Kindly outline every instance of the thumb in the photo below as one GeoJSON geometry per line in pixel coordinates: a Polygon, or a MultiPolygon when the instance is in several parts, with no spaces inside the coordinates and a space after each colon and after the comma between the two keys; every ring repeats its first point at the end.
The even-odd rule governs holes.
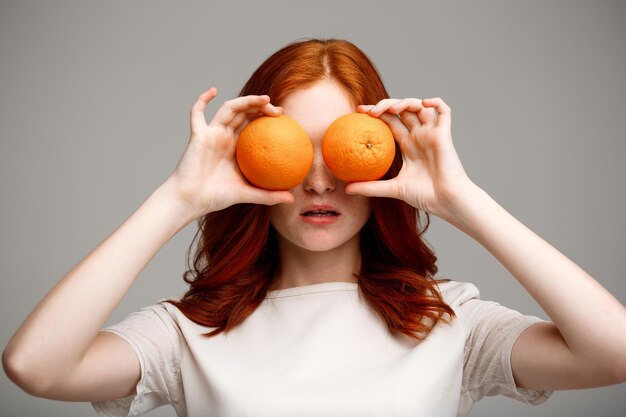
{"type": "Polygon", "coordinates": [[[292,203],[294,200],[294,196],[290,192],[286,191],[268,191],[252,187],[248,187],[246,191],[246,199],[248,202],[256,204],[273,205],[281,203],[292,203]]]}
{"type": "Polygon", "coordinates": [[[373,181],[367,181],[351,183],[346,186],[345,191],[348,194],[358,194],[370,197],[380,197],[399,198],[398,188],[395,179],[389,179],[391,180],[373,181]]]}

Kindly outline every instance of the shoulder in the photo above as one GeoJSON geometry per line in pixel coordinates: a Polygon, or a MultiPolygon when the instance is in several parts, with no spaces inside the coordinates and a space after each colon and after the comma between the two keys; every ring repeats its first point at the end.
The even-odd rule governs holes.
{"type": "Polygon", "coordinates": [[[480,299],[480,292],[478,288],[474,283],[450,280],[438,282],[438,286],[444,302],[454,310],[456,317],[465,329],[468,334],[483,320],[492,317],[495,311],[493,310],[501,307],[499,303],[491,301],[485,301],[480,299]]]}
{"type": "Polygon", "coordinates": [[[174,305],[166,302],[162,299],[152,304],[144,306],[128,315],[123,321],[135,324],[146,324],[151,323],[152,327],[157,327],[170,328],[175,327],[178,320],[177,315],[181,313],[174,305]]]}
{"type": "Polygon", "coordinates": [[[181,301],[182,297],[172,297],[158,300],[156,304],[146,307],[153,310],[163,321],[168,323],[169,327],[182,338],[187,342],[189,337],[194,337],[200,334],[206,333],[212,330],[216,329],[216,327],[212,327],[199,323],[194,320],[199,315],[195,315],[188,316],[175,305],[168,301],[181,301]]]}
{"type": "Polygon", "coordinates": [[[145,307],[153,310],[160,315],[166,315],[176,319],[177,314],[181,314],[181,311],[173,304],[167,301],[169,300],[180,301],[180,297],[173,298],[165,298],[159,299],[156,303],[149,306],[145,307]]]}
{"type": "Polygon", "coordinates": [[[144,306],[129,314],[120,321],[112,325],[107,326],[103,329],[112,330],[139,337],[140,336],[150,339],[167,337],[173,340],[181,337],[177,315],[181,312],[173,305],[160,300],[152,304],[144,306]]]}
{"type": "Polygon", "coordinates": [[[474,283],[450,280],[437,281],[437,285],[443,298],[444,302],[454,309],[473,299],[480,299],[480,293],[477,287],[473,284],[474,283]]]}
{"type": "Polygon", "coordinates": [[[167,322],[174,326],[180,328],[180,326],[188,322],[191,322],[183,313],[180,309],[173,304],[166,301],[171,300],[176,301],[180,301],[180,297],[176,297],[172,298],[164,298],[157,301],[156,303],[146,307],[143,307],[150,310],[165,322],[167,322]]]}
{"type": "Polygon", "coordinates": [[[495,301],[485,300],[480,299],[480,293],[477,287],[472,283],[455,281],[438,282],[440,291],[445,302],[455,311],[456,317],[465,329],[471,344],[481,344],[492,339],[496,341],[492,345],[502,344],[502,338],[507,338],[507,343],[512,344],[517,336],[528,326],[543,320],[535,316],[523,314],[516,310],[506,307],[495,301]]]}

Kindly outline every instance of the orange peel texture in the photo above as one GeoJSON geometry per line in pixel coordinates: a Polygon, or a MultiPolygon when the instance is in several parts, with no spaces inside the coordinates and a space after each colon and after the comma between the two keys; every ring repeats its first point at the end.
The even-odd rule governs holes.
{"type": "Polygon", "coordinates": [[[395,154],[395,141],[392,133],[386,123],[379,119],[363,113],[350,113],[337,118],[328,128],[323,138],[322,147],[323,158],[330,171],[338,178],[346,182],[353,182],[377,180],[384,176],[392,164],[395,154]]]}
{"type": "Polygon", "coordinates": [[[313,161],[313,146],[305,130],[291,117],[284,115],[278,116],[261,116],[248,123],[241,131],[236,146],[236,161],[244,177],[254,186],[268,190],[288,190],[293,188],[303,181],[310,169],[313,161]]]}

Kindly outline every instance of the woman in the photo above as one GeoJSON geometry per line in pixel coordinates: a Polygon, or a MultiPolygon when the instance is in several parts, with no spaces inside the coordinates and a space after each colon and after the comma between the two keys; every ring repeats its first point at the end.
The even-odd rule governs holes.
{"type": "Polygon", "coordinates": [[[467,177],[451,141],[451,109],[440,99],[391,99],[368,57],[348,41],[313,39],[289,44],[262,63],[236,99],[226,101],[207,125],[203,111],[218,92],[214,87],[201,94],[191,110],[191,140],[174,172],[123,225],[62,279],[19,328],[4,351],[3,363],[10,378],[32,395],[66,401],[90,401],[101,415],[139,415],[164,404],[171,404],[179,416],[237,415],[272,416],[382,416],[464,416],[482,396],[501,394],[536,405],[546,400],[553,390],[602,386],[626,381],[626,314],[623,306],[584,271],[515,219],[467,177]],[[552,321],[521,314],[493,302],[480,300],[477,288],[469,283],[434,280],[436,257],[421,238],[428,226],[421,227],[419,214],[436,215],[463,231],[489,250],[536,300],[552,321]],[[256,116],[288,114],[304,127],[314,144],[314,164],[303,182],[290,191],[272,192],[253,188],[242,177],[234,160],[235,144],[241,129],[256,116]],[[340,115],[356,111],[380,118],[390,127],[397,142],[396,160],[383,181],[346,184],[331,175],[321,156],[321,138],[328,125],[340,115]],[[191,288],[180,300],[163,300],[128,316],[122,322],[99,331],[133,282],[157,251],[176,233],[198,218],[200,239],[193,268],[184,275],[191,288]]]}

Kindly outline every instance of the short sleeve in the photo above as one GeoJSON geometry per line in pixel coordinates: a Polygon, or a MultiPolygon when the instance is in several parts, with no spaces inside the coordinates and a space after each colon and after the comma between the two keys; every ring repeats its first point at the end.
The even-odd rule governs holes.
{"type": "Polygon", "coordinates": [[[154,305],[145,307],[128,315],[123,321],[103,328],[102,330],[113,333],[123,338],[132,348],[138,357],[141,368],[141,378],[136,387],[137,394],[117,399],[90,403],[99,416],[116,417],[131,417],[141,415],[161,406],[170,404],[176,409],[183,407],[183,392],[180,369],[183,341],[182,335],[175,321],[163,304],[159,303],[154,305]]]}
{"type": "Polygon", "coordinates": [[[465,343],[463,380],[462,385],[463,392],[472,402],[476,402],[485,396],[503,395],[530,404],[537,405],[546,401],[553,391],[541,391],[516,387],[511,366],[511,354],[514,343],[520,334],[529,327],[544,320],[534,316],[522,314],[492,301],[484,301],[474,297],[462,304],[459,308],[464,321],[469,330],[469,335],[465,343]]]}

